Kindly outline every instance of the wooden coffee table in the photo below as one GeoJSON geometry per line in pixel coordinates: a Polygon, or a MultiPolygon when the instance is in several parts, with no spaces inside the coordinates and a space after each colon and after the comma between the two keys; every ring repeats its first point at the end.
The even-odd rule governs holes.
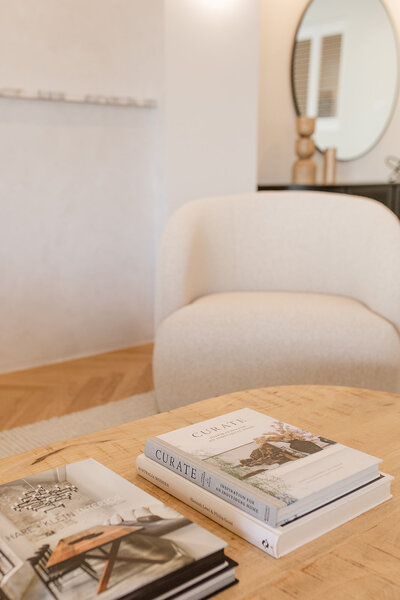
{"type": "Polygon", "coordinates": [[[240,392],[204,401],[94,434],[88,435],[5,459],[0,461],[0,483],[90,457],[94,458],[224,539],[228,542],[227,554],[239,563],[237,570],[239,584],[217,596],[228,600],[258,598],[268,600],[354,600],[361,599],[400,600],[400,395],[349,388],[314,386],[287,386],[240,392]],[[135,470],[135,457],[143,451],[146,438],[246,406],[382,458],[382,470],[396,477],[392,485],[393,499],[280,559],[274,559],[138,476],[135,470]]]}

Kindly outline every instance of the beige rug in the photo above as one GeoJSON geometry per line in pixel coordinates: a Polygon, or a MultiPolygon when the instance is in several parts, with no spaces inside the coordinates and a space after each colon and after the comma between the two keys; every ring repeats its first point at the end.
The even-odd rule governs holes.
{"type": "Polygon", "coordinates": [[[56,417],[29,425],[7,430],[0,433],[0,458],[23,452],[34,448],[109,428],[152,415],[158,412],[155,399],[155,393],[152,391],[147,393],[135,395],[120,401],[113,402],[89,409],[73,413],[60,417],[56,417]]]}

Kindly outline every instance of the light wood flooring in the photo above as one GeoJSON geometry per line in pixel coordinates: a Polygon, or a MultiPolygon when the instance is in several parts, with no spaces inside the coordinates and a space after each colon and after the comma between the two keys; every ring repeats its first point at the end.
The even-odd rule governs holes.
{"type": "Polygon", "coordinates": [[[153,389],[152,361],[153,343],[135,347],[27,370],[0,375],[0,431],[23,425],[122,399],[134,394],[144,393],[153,389]]]}

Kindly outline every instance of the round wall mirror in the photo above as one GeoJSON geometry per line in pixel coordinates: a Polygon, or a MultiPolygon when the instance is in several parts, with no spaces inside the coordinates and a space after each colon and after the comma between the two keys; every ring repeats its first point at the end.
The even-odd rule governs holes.
{"type": "Polygon", "coordinates": [[[297,30],[293,47],[291,71],[293,96],[297,114],[317,117],[314,140],[318,150],[323,151],[329,147],[335,147],[338,160],[351,160],[369,151],[377,142],[383,133],[391,117],[397,96],[398,80],[398,56],[396,35],[390,18],[381,0],[311,0],[304,13],[297,30]]]}

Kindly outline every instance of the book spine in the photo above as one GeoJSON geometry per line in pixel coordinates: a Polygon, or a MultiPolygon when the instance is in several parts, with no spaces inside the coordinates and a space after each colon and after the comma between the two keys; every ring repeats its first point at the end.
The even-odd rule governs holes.
{"type": "Polygon", "coordinates": [[[244,539],[273,557],[278,558],[278,543],[280,535],[270,527],[261,523],[250,517],[246,513],[214,495],[205,489],[199,487],[142,454],[136,458],[136,470],[143,477],[216,522],[244,539]]]}
{"type": "Polygon", "coordinates": [[[202,466],[201,461],[196,462],[178,455],[167,448],[157,444],[156,437],[145,441],[145,450],[144,454],[149,458],[188,480],[205,489],[266,524],[275,527],[277,518],[276,509],[258,498],[235,486],[228,479],[224,479],[213,473],[205,470],[202,466]]]}

